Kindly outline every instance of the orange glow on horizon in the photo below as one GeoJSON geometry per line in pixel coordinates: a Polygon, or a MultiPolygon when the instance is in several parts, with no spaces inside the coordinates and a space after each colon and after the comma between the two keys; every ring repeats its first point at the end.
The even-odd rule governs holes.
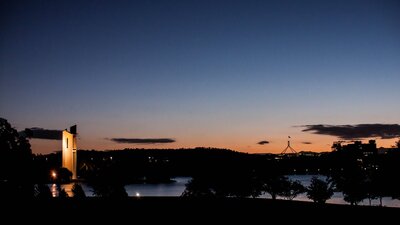
{"type": "MultiPolygon", "coordinates": [[[[269,139],[269,143],[264,145],[256,144],[263,139],[257,139],[253,138],[252,140],[235,138],[234,140],[224,139],[200,140],[191,140],[191,142],[178,141],[174,143],[164,144],[143,145],[135,144],[120,144],[105,140],[88,140],[82,139],[80,142],[80,149],[89,150],[115,150],[129,148],[160,149],[188,148],[203,147],[211,147],[229,149],[241,152],[250,153],[273,153],[277,154],[282,152],[287,146],[287,138],[278,137],[269,139]]],[[[291,146],[298,152],[302,151],[323,152],[330,152],[333,142],[340,140],[334,137],[318,135],[318,138],[311,138],[309,134],[308,138],[299,136],[291,136],[291,146]]],[[[60,141],[54,141],[35,139],[31,139],[30,142],[33,153],[38,154],[46,154],[61,150],[61,146],[60,141]]],[[[391,148],[398,139],[395,139],[375,139],[377,143],[377,147],[391,148]]],[[[370,139],[364,139],[363,142],[366,142],[370,139]]]]}

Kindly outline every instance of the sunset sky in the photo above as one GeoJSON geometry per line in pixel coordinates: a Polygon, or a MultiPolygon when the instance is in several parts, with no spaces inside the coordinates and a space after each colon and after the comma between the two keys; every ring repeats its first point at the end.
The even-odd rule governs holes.
{"type": "MultiPolygon", "coordinates": [[[[329,151],[333,141],[341,139],[377,139],[378,146],[391,147],[400,136],[400,1],[379,0],[309,1],[207,1],[203,0],[193,1],[7,1],[0,2],[0,117],[7,119],[18,131],[27,128],[41,128],[45,130],[61,130],[77,123],[79,132],[78,149],[173,148],[202,146],[227,148],[250,153],[278,153],[285,149],[289,135],[295,150],[329,151]]],[[[31,138],[33,153],[47,153],[61,149],[61,141],[31,138]]]]}

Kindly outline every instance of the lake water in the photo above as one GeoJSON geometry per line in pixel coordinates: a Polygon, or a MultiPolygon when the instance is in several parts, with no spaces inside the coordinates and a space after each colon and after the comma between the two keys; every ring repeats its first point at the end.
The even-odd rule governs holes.
{"type": "MultiPolygon", "coordinates": [[[[175,182],[168,183],[152,184],[130,184],[125,186],[125,189],[129,196],[159,196],[157,197],[166,196],[180,196],[185,189],[185,184],[192,178],[188,177],[177,177],[173,179],[175,182]]],[[[85,183],[80,183],[87,196],[93,196],[93,192],[91,187],[85,183]]],[[[65,189],[69,196],[73,196],[71,190],[74,183],[69,184],[64,184],[60,186],[65,189]]],[[[51,184],[50,186],[53,196],[57,196],[57,188],[55,184],[51,184]]]]}
{"type": "MultiPolygon", "coordinates": [[[[311,178],[315,175],[289,175],[291,176],[287,176],[292,180],[298,180],[306,187],[310,186],[311,180],[311,178]]],[[[342,192],[335,192],[331,199],[327,200],[327,203],[344,204],[350,204],[343,200],[343,196],[342,192]]],[[[396,207],[400,207],[400,200],[393,199],[390,197],[386,197],[382,199],[382,204],[383,206],[396,207]]],[[[295,198],[295,200],[304,201],[313,201],[309,199],[308,199],[305,193],[303,193],[295,198]]],[[[379,199],[376,199],[371,201],[371,205],[379,205],[379,199]]],[[[369,201],[368,199],[364,199],[364,201],[358,204],[361,205],[369,205],[369,201]]],[[[326,179],[326,177],[324,176],[318,176],[318,178],[322,179],[326,179]]],[[[264,196],[269,198],[271,197],[269,196],[264,196]]]]}
{"type": "MultiPolygon", "coordinates": [[[[176,177],[174,182],[166,184],[134,184],[126,185],[125,188],[129,196],[180,196],[185,189],[185,184],[192,178],[188,177],[176,177]]],[[[301,182],[306,187],[310,185],[311,179],[314,175],[292,175],[288,176],[291,180],[297,180],[301,182]]],[[[335,192],[331,199],[327,201],[328,203],[343,204],[350,204],[343,200],[343,194],[340,192],[335,192]]],[[[389,197],[384,197],[383,200],[383,206],[396,207],[400,207],[400,200],[392,199],[389,197]]],[[[85,192],[87,196],[93,196],[92,188],[85,183],[81,183],[82,187],[85,192]]],[[[312,201],[306,197],[305,193],[296,197],[294,200],[305,201],[312,201]]],[[[73,184],[66,184],[62,185],[70,196],[72,195],[71,190],[73,184]]],[[[53,196],[57,196],[57,189],[55,184],[50,185],[53,196]]],[[[369,205],[369,200],[365,199],[360,205],[369,205]]],[[[372,205],[379,205],[379,200],[377,199],[371,202],[372,205]]],[[[271,195],[265,194],[259,197],[263,198],[271,198],[271,195]]],[[[317,176],[321,179],[325,179],[325,176],[317,176]]]]}

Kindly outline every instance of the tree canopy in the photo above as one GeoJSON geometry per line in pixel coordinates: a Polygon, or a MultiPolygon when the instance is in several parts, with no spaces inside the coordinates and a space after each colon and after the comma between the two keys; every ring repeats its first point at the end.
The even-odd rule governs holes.
{"type": "Polygon", "coordinates": [[[2,156],[0,159],[0,180],[2,181],[0,185],[0,193],[5,195],[22,196],[26,195],[31,196],[33,195],[33,188],[31,180],[32,153],[29,142],[26,138],[17,132],[6,119],[0,117],[0,152],[2,156]],[[14,192],[16,193],[9,193],[14,192]]]}
{"type": "Polygon", "coordinates": [[[316,177],[312,177],[310,186],[308,187],[307,192],[307,197],[317,203],[324,203],[333,196],[334,191],[333,190],[333,186],[331,182],[328,182],[320,179],[316,177]]]}

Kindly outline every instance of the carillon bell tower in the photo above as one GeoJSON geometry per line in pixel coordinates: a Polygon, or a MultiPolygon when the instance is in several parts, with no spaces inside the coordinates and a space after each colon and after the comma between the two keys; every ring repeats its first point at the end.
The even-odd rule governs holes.
{"type": "Polygon", "coordinates": [[[66,168],[70,171],[72,172],[72,179],[77,179],[77,143],[76,139],[77,133],[77,126],[75,125],[70,127],[70,131],[69,132],[66,128],[62,133],[62,167],[66,168]]]}

